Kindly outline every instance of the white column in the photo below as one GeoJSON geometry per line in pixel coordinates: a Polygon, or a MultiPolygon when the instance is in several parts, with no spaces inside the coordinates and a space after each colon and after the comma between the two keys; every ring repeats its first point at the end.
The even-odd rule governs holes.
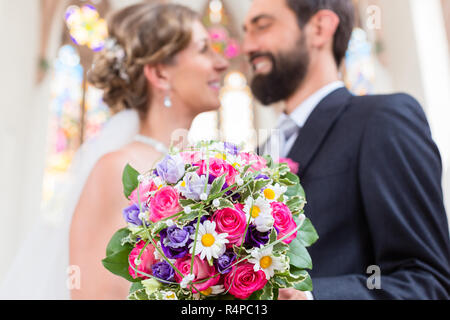
{"type": "Polygon", "coordinates": [[[443,179],[444,195],[448,216],[450,217],[450,92],[450,66],[448,42],[445,32],[445,26],[441,4],[439,0],[430,0],[426,1],[416,0],[380,0],[381,15],[382,19],[381,30],[383,37],[383,45],[388,62],[388,66],[393,82],[393,91],[407,92],[415,97],[423,106],[430,124],[433,136],[440,150],[442,158],[444,171],[443,179]]]}
{"type": "Polygon", "coordinates": [[[449,51],[442,6],[440,0],[430,0],[426,1],[416,0],[411,0],[411,14],[414,22],[413,26],[413,30],[416,40],[416,48],[419,61],[418,67],[420,71],[427,113],[432,130],[434,138],[440,148],[444,167],[444,194],[447,207],[447,213],[450,217],[450,66],[449,51]]]}
{"type": "Polygon", "coordinates": [[[41,175],[32,168],[42,168],[44,160],[44,154],[35,143],[35,139],[40,135],[42,114],[42,110],[35,110],[33,101],[35,89],[34,85],[37,60],[39,33],[39,1],[31,0],[17,0],[15,1],[0,1],[0,38],[2,42],[2,47],[0,51],[0,95],[1,99],[0,108],[0,167],[2,172],[0,182],[0,277],[4,274],[21,238],[23,239],[24,231],[39,213],[39,203],[42,183],[41,175]]]}

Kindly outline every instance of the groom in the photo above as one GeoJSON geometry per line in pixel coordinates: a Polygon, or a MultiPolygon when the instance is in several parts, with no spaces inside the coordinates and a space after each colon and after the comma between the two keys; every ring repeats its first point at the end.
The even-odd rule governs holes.
{"type": "MultiPolygon", "coordinates": [[[[317,229],[320,238],[310,249],[314,267],[311,273],[314,288],[312,295],[314,299],[448,299],[450,295],[450,249],[449,232],[441,187],[441,161],[424,113],[417,101],[405,94],[360,97],[352,96],[339,79],[338,68],[344,57],[353,27],[354,11],[351,0],[253,0],[244,25],[245,35],[244,47],[254,71],[252,89],[255,96],[265,105],[285,100],[285,109],[277,125],[281,133],[280,150],[270,150],[273,141],[269,141],[260,153],[279,151],[279,156],[288,157],[299,163],[299,176],[305,189],[308,203],[305,212],[317,229]]],[[[288,289],[279,294],[282,299],[299,299],[306,298],[303,292],[288,289]]]]}

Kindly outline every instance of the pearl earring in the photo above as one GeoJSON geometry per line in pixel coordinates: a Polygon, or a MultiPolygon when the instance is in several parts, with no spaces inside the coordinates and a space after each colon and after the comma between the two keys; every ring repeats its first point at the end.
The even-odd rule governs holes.
{"type": "Polygon", "coordinates": [[[169,94],[166,94],[165,98],[164,99],[164,106],[167,108],[171,108],[172,106],[172,102],[169,94]]]}

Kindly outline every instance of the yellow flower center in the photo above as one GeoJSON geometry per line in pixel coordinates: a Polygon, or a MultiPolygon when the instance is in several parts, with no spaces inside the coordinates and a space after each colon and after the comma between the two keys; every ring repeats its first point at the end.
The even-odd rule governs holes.
{"type": "Polygon", "coordinates": [[[259,215],[261,211],[261,209],[257,206],[253,206],[251,210],[251,214],[252,218],[257,218],[259,215]]]}
{"type": "Polygon", "coordinates": [[[215,156],[217,159],[226,160],[226,154],[217,153],[215,156]]]}
{"type": "Polygon", "coordinates": [[[200,291],[203,295],[207,296],[211,295],[212,291],[212,288],[210,287],[205,290],[201,291],[200,291]]]}
{"type": "Polygon", "coordinates": [[[269,256],[265,256],[260,259],[260,264],[261,268],[265,269],[266,268],[270,267],[272,263],[272,258],[269,256]]]}
{"type": "Polygon", "coordinates": [[[235,162],[231,165],[235,168],[240,167],[240,164],[236,162],[235,162]]]}
{"type": "Polygon", "coordinates": [[[274,200],[275,196],[275,192],[271,189],[268,188],[264,190],[264,195],[267,199],[272,200],[274,200]]]}
{"type": "Polygon", "coordinates": [[[168,294],[166,297],[169,299],[175,299],[175,293],[170,293],[172,294],[168,294]]]}
{"type": "Polygon", "coordinates": [[[186,186],[186,182],[184,181],[182,181],[181,186],[184,187],[186,186]]]}
{"type": "Polygon", "coordinates": [[[202,237],[201,241],[204,247],[210,247],[215,243],[215,239],[213,235],[211,234],[204,234],[202,237]]]}
{"type": "Polygon", "coordinates": [[[162,184],[158,186],[158,190],[159,190],[164,186],[162,184]]]}

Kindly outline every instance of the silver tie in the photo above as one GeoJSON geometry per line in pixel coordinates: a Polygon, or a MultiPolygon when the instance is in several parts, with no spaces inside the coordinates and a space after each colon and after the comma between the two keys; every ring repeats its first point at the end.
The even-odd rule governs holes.
{"type": "Polygon", "coordinates": [[[264,147],[264,154],[268,154],[272,156],[272,159],[276,161],[280,158],[283,158],[287,156],[288,150],[286,149],[286,145],[289,139],[297,132],[299,128],[295,122],[292,118],[287,116],[276,128],[272,130],[271,136],[268,140],[264,147]]]}

